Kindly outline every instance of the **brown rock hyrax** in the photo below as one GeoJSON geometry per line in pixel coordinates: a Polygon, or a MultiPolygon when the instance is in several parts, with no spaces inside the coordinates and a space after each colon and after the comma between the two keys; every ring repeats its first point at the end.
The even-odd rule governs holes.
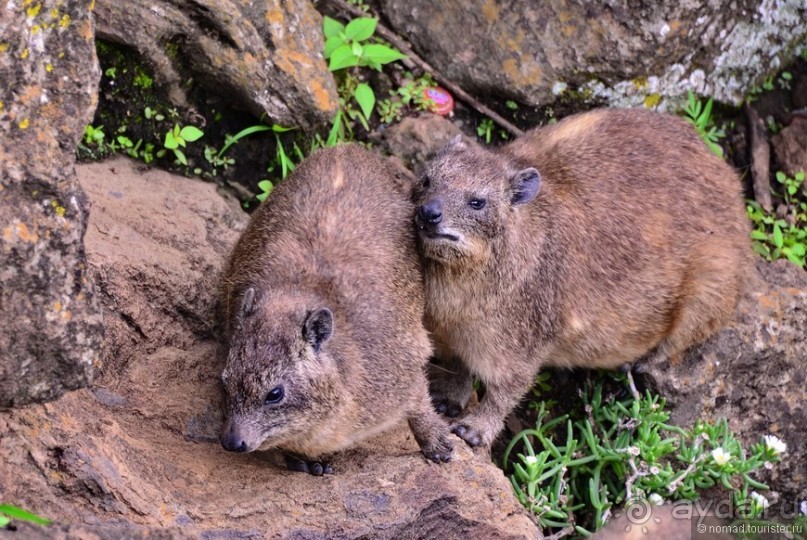
{"type": "Polygon", "coordinates": [[[221,441],[225,449],[241,453],[271,447],[286,450],[288,468],[320,474],[331,470],[323,458],[383,431],[406,418],[424,454],[435,462],[449,461],[453,448],[447,423],[432,409],[424,370],[433,349],[423,323],[423,285],[411,220],[414,209],[407,191],[381,159],[359,146],[348,145],[317,151],[275,189],[270,198],[257,209],[233,251],[222,284],[230,351],[222,377],[226,392],[228,414],[221,441]]]}
{"type": "Polygon", "coordinates": [[[438,411],[456,414],[464,407],[471,392],[470,371],[484,383],[486,391],[478,407],[453,421],[452,430],[472,445],[489,445],[502,428],[503,419],[532,385],[540,366],[611,368],[645,357],[670,357],[712,334],[734,314],[743,276],[749,272],[751,251],[739,177],[727,164],[708,150],[690,125],[677,117],[640,110],[600,110],[567,118],[553,126],[536,129],[495,152],[455,138],[429,162],[414,194],[418,208],[415,219],[424,261],[426,293],[426,325],[433,334],[438,357],[447,359],[458,376],[435,391],[438,411]]]}

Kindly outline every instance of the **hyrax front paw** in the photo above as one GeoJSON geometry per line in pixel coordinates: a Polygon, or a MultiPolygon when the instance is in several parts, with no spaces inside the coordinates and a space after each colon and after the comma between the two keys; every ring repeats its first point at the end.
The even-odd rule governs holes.
{"type": "Polygon", "coordinates": [[[309,460],[289,454],[285,454],[284,456],[286,464],[288,470],[298,472],[302,472],[310,474],[314,476],[321,476],[324,474],[333,474],[333,469],[330,463],[325,461],[309,460]]]}
{"type": "Polygon", "coordinates": [[[468,416],[464,418],[456,420],[450,426],[452,432],[464,440],[468,444],[473,447],[488,446],[492,443],[499,431],[488,427],[485,422],[481,422],[473,416],[468,416]]]}
{"type": "Polygon", "coordinates": [[[420,445],[423,453],[427,458],[436,463],[443,463],[451,461],[454,446],[449,433],[446,431],[441,433],[420,445]]]}
{"type": "Polygon", "coordinates": [[[454,447],[447,424],[432,410],[424,396],[421,411],[409,417],[409,425],[424,455],[436,463],[446,462],[450,461],[454,447]]]}

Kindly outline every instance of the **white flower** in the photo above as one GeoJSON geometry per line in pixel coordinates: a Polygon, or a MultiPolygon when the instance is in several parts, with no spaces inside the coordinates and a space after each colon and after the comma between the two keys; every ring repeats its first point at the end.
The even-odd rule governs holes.
{"type": "Polygon", "coordinates": [[[640,453],[640,449],[636,446],[632,446],[628,448],[628,452],[632,455],[634,456],[638,456],[640,453]]]}
{"type": "Polygon", "coordinates": [[[722,447],[714,449],[711,453],[712,457],[717,464],[721,466],[726,464],[730,460],[731,456],[730,452],[726,452],[722,447]]]}
{"type": "Polygon", "coordinates": [[[784,454],[787,450],[787,444],[781,439],[773,435],[765,435],[764,438],[765,446],[776,454],[784,454]]]}
{"type": "Polygon", "coordinates": [[[660,495],[656,493],[652,493],[648,498],[649,502],[654,505],[656,506],[660,506],[664,503],[664,499],[660,495]]]}
{"type": "Polygon", "coordinates": [[[651,466],[649,470],[651,474],[655,475],[659,474],[660,470],[657,466],[651,466]]]}
{"type": "Polygon", "coordinates": [[[765,509],[769,507],[770,503],[767,498],[760,494],[752,490],[750,496],[756,508],[761,509],[765,509]]]}
{"type": "Polygon", "coordinates": [[[531,466],[536,464],[538,460],[537,457],[531,455],[529,456],[525,456],[524,459],[525,463],[527,466],[531,466]]]}

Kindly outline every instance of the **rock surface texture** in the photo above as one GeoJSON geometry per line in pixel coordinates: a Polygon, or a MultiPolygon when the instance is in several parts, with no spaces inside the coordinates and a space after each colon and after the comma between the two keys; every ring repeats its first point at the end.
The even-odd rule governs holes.
{"type": "Polygon", "coordinates": [[[645,380],[673,405],[672,423],[689,426],[697,419],[725,417],[739,438],[747,444],[758,442],[764,434],[773,434],[786,441],[788,449],[781,462],[768,473],[771,489],[780,495],[780,502],[793,511],[807,499],[807,373],[807,272],[784,260],[773,263],[758,262],[759,276],[751,276],[751,293],[740,304],[736,321],[705,343],[692,349],[681,358],[646,366],[645,380]]]}
{"type": "MultiPolygon", "coordinates": [[[[807,116],[794,116],[789,125],[783,128],[780,133],[773,136],[771,141],[777,161],[783,171],[792,176],[801,171],[807,173],[807,116]]],[[[805,192],[807,194],[807,185],[804,186],[805,192]]]]}
{"type": "Polygon", "coordinates": [[[187,106],[187,97],[183,85],[190,76],[222,95],[229,95],[258,118],[267,117],[274,122],[289,126],[311,127],[331,121],[338,106],[335,84],[322,57],[323,42],[320,16],[308,0],[266,0],[251,2],[192,0],[178,2],[162,0],[98,0],[95,11],[98,37],[135,48],[154,70],[159,84],[167,86],[172,100],[176,105],[187,106]],[[168,47],[169,43],[178,44],[178,48],[168,47]]]}
{"type": "Polygon", "coordinates": [[[214,186],[155,171],[140,173],[134,161],[118,160],[79,167],[79,175],[93,205],[87,237],[88,260],[96,272],[108,330],[103,372],[92,389],[74,392],[53,403],[0,413],[0,492],[5,500],[72,525],[56,529],[55,538],[309,538],[537,538],[538,530],[515,499],[505,476],[483,456],[475,456],[458,440],[455,462],[442,466],[428,464],[405,426],[334,459],[335,476],[318,477],[285,471],[279,454],[229,454],[219,446],[222,352],[214,337],[215,285],[220,266],[245,224],[246,214],[216,193],[214,186]]]}
{"type": "Polygon", "coordinates": [[[88,206],[74,173],[76,143],[94,112],[99,75],[89,1],[66,2],[47,0],[22,6],[10,1],[0,6],[0,189],[0,408],[51,400],[68,390],[86,386],[91,380],[99,358],[102,338],[101,312],[86,264],[83,242],[88,206]]]}
{"type": "Polygon", "coordinates": [[[448,2],[381,0],[382,10],[399,34],[406,36],[430,64],[467,89],[517,100],[529,105],[548,105],[563,91],[576,91],[580,97],[599,97],[615,105],[651,105],[668,98],[678,99],[690,89],[725,102],[741,102],[745,90],[771,70],[788,60],[807,34],[807,6],[800,0],[755,0],[728,3],[715,0],[695,0],[680,3],[619,0],[527,2],[488,0],[448,2]]]}

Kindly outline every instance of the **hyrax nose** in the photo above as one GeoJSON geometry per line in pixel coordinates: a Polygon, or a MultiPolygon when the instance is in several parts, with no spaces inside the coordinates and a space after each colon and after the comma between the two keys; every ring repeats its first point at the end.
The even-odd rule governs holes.
{"type": "Polygon", "coordinates": [[[423,204],[419,209],[419,216],[426,222],[432,224],[437,224],[441,222],[442,218],[442,210],[443,204],[441,199],[433,199],[423,204]]]}
{"type": "Polygon", "coordinates": [[[224,449],[228,451],[235,452],[247,452],[247,445],[243,438],[232,432],[230,432],[221,437],[221,443],[224,449]]]}

